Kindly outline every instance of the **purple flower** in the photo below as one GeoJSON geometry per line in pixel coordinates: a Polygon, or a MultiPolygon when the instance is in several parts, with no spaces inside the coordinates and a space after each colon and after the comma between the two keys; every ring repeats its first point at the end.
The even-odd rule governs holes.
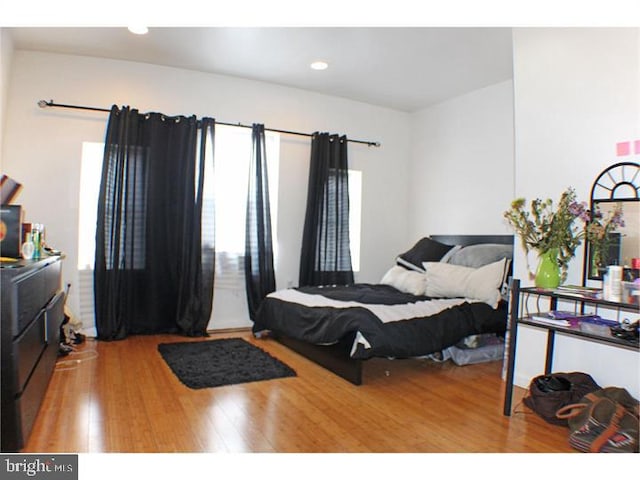
{"type": "Polygon", "coordinates": [[[622,210],[618,209],[619,210],[616,210],[611,220],[612,225],[619,227],[624,227],[625,225],[624,219],[622,217],[622,210]]]}
{"type": "Polygon", "coordinates": [[[587,208],[586,202],[581,202],[579,203],[574,201],[569,204],[568,209],[569,213],[575,217],[579,217],[582,221],[587,222],[590,220],[590,216],[589,212],[587,208]]]}

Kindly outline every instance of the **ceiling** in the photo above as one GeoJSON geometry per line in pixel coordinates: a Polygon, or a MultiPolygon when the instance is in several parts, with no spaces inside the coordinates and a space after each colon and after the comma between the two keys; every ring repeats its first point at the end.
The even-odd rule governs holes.
{"type": "Polygon", "coordinates": [[[462,94],[512,78],[512,41],[510,28],[475,27],[152,27],[147,35],[135,35],[120,27],[34,27],[8,28],[16,50],[32,50],[134,61],[245,78],[313,91],[409,112],[418,110],[462,94]],[[322,71],[311,70],[309,66],[315,59],[329,62],[329,69],[322,71]]]}

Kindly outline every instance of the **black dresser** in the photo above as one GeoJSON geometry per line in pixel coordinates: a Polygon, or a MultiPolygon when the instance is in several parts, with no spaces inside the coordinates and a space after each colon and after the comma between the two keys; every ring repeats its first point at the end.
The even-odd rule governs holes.
{"type": "Polygon", "coordinates": [[[1,418],[0,443],[2,452],[17,452],[23,447],[30,433],[42,402],[58,356],[60,339],[60,327],[64,319],[64,293],[61,287],[61,276],[62,262],[60,256],[50,256],[39,260],[20,260],[14,263],[2,263],[1,274],[1,418]]]}

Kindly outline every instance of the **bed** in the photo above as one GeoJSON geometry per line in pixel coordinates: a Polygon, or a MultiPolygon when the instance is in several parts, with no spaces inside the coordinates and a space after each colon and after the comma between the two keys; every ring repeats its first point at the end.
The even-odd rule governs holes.
{"type": "Polygon", "coordinates": [[[269,336],[355,385],[361,385],[363,362],[374,357],[400,359],[422,357],[442,351],[469,337],[490,334],[504,335],[507,319],[506,290],[513,252],[513,235],[433,235],[421,239],[409,250],[397,256],[396,261],[378,284],[357,283],[353,285],[292,288],[271,293],[263,301],[257,313],[253,328],[255,337],[269,336]]]}

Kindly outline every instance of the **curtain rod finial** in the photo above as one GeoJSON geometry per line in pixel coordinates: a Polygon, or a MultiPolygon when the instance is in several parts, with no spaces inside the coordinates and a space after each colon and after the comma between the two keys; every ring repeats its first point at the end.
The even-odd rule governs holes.
{"type": "Polygon", "coordinates": [[[41,100],[37,102],[37,104],[40,108],[44,108],[50,104],[48,102],[44,100],[41,100]]]}

